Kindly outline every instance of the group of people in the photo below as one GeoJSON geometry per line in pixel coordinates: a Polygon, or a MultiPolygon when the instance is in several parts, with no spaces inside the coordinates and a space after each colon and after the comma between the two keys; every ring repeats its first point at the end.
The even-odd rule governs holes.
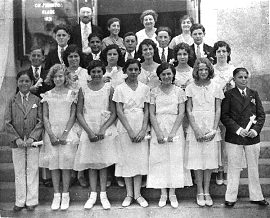
{"type": "Polygon", "coordinates": [[[43,48],[33,47],[30,55],[31,69],[17,73],[17,82],[18,92],[9,102],[5,119],[6,130],[11,140],[15,176],[16,198],[14,211],[19,211],[25,208],[31,212],[38,204],[39,167],[48,168],[51,173],[54,192],[51,210],[68,210],[70,199],[69,192],[72,170],[78,171],[78,175],[84,176],[84,171],[88,170],[91,193],[83,208],[90,209],[96,204],[98,177],[100,182],[100,202],[105,210],[111,207],[106,193],[108,181],[114,175],[120,182],[123,177],[127,192],[121,206],[127,207],[135,200],[140,206],[147,207],[148,203],[141,193],[142,184],[146,175],[146,188],[160,189],[159,207],[164,207],[169,199],[171,207],[177,208],[178,204],[175,189],[196,184],[197,188],[196,202],[200,206],[212,206],[213,202],[209,190],[212,171],[217,173],[216,181],[218,185],[226,184],[225,205],[232,208],[237,200],[238,189],[241,169],[248,164],[250,202],[261,205],[268,205],[262,194],[259,181],[258,162],[260,147],[259,135],[265,120],[265,114],[258,93],[247,86],[250,73],[244,68],[236,68],[230,64],[231,47],[225,41],[217,41],[212,48],[203,42],[205,31],[203,25],[194,23],[193,18],[187,15],[180,20],[182,33],[172,39],[170,27],[155,28],[157,13],[152,10],[143,11],[141,21],[145,28],[137,33],[129,32],[119,38],[120,24],[119,18],[111,18],[108,22],[109,37],[103,38],[100,28],[91,24],[92,9],[84,6],[80,11],[80,23],[71,32],[66,25],[58,25],[54,30],[58,48],[49,52],[45,59],[43,48]],[[195,177],[192,181],[191,170],[195,177]],[[116,169],[110,169],[114,164],[116,169]]]}

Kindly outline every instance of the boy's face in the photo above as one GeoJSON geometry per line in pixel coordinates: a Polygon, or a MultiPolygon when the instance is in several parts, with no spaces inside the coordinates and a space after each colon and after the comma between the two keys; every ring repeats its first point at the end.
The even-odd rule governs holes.
{"type": "Polygon", "coordinates": [[[60,47],[65,47],[67,45],[69,38],[70,40],[70,35],[63,29],[61,29],[57,31],[55,35],[57,43],[60,47]]]}
{"type": "Polygon", "coordinates": [[[136,37],[132,35],[128,36],[126,36],[124,40],[124,46],[125,46],[127,51],[130,52],[132,52],[136,49],[137,43],[136,37]]]}
{"type": "Polygon", "coordinates": [[[33,84],[33,83],[29,77],[28,75],[25,74],[21,75],[18,79],[17,84],[18,88],[21,93],[25,94],[29,92],[30,88],[33,84]]]}
{"type": "Polygon", "coordinates": [[[170,37],[168,32],[166,31],[162,31],[158,32],[158,33],[156,38],[159,44],[159,47],[163,48],[167,47],[170,41],[170,37]]]}
{"type": "Polygon", "coordinates": [[[39,67],[43,62],[45,59],[44,55],[42,53],[41,49],[35,49],[37,50],[33,50],[30,54],[29,59],[31,63],[31,65],[35,67],[39,67]]]}
{"type": "Polygon", "coordinates": [[[94,36],[94,37],[91,38],[89,42],[89,47],[91,48],[92,52],[96,54],[100,52],[101,50],[102,45],[101,41],[99,37],[94,36]]]}
{"type": "Polygon", "coordinates": [[[193,39],[195,44],[200,45],[203,41],[204,35],[205,35],[202,30],[203,29],[197,29],[193,31],[191,35],[193,39]]]}
{"type": "Polygon", "coordinates": [[[248,75],[245,71],[241,71],[239,72],[234,76],[234,80],[235,84],[238,88],[243,90],[244,89],[247,87],[248,79],[248,75]]]}

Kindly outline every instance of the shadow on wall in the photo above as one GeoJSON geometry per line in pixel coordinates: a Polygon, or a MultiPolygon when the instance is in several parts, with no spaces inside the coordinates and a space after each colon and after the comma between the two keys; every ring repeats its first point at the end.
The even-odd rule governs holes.
{"type": "Polygon", "coordinates": [[[270,74],[257,75],[256,76],[257,72],[252,73],[254,76],[251,77],[250,82],[250,88],[255,89],[259,94],[262,101],[270,101],[270,94],[269,90],[270,84],[270,74]]]}

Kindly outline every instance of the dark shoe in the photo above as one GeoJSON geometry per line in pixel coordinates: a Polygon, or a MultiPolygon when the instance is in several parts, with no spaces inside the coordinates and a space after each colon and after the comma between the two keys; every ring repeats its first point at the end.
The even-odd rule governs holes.
{"type": "Polygon", "coordinates": [[[26,210],[29,211],[34,211],[36,206],[38,205],[33,205],[31,206],[26,206],[26,210]]]}
{"type": "Polygon", "coordinates": [[[250,203],[255,204],[262,206],[268,206],[269,204],[265,199],[264,200],[258,201],[250,201],[250,203]]]}
{"type": "Polygon", "coordinates": [[[226,208],[227,207],[232,208],[235,204],[237,202],[233,202],[225,201],[226,208]]]}
{"type": "Polygon", "coordinates": [[[79,177],[78,179],[80,186],[85,188],[88,187],[88,184],[85,178],[86,177],[79,177]]]}
{"type": "Polygon", "coordinates": [[[25,207],[21,207],[14,205],[13,210],[15,212],[19,212],[20,211],[25,207]]]}
{"type": "Polygon", "coordinates": [[[71,177],[70,182],[70,186],[72,186],[76,185],[78,181],[77,177],[71,177]]]}
{"type": "Polygon", "coordinates": [[[43,182],[44,186],[47,187],[53,187],[52,180],[50,179],[44,179],[43,182]]]}

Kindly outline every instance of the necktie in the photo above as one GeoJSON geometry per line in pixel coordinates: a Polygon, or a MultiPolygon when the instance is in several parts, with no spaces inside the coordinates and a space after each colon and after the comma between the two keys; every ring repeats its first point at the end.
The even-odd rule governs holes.
{"type": "Polygon", "coordinates": [[[201,54],[200,47],[198,44],[197,49],[197,58],[201,58],[201,54]]]}
{"type": "Polygon", "coordinates": [[[84,27],[83,36],[84,40],[87,40],[88,36],[88,28],[86,23],[84,27]]]}
{"type": "Polygon", "coordinates": [[[244,90],[242,90],[241,94],[244,99],[246,95],[245,94],[244,90]]]}
{"type": "Polygon", "coordinates": [[[39,73],[38,72],[39,68],[37,67],[35,67],[35,69],[34,76],[37,81],[39,78],[39,73]]]}
{"type": "Polygon", "coordinates": [[[127,59],[128,60],[129,59],[133,59],[133,57],[130,52],[128,52],[127,59]]]}
{"type": "Polygon", "coordinates": [[[64,50],[65,52],[64,48],[61,48],[60,55],[61,53],[61,61],[60,59],[61,64],[63,64],[63,60],[64,50]]]}
{"type": "Polygon", "coordinates": [[[162,62],[166,62],[165,51],[164,47],[162,50],[161,60],[162,62]]]}
{"type": "Polygon", "coordinates": [[[26,108],[26,101],[28,101],[28,99],[27,95],[23,95],[23,101],[22,104],[25,111],[26,108]]]}

